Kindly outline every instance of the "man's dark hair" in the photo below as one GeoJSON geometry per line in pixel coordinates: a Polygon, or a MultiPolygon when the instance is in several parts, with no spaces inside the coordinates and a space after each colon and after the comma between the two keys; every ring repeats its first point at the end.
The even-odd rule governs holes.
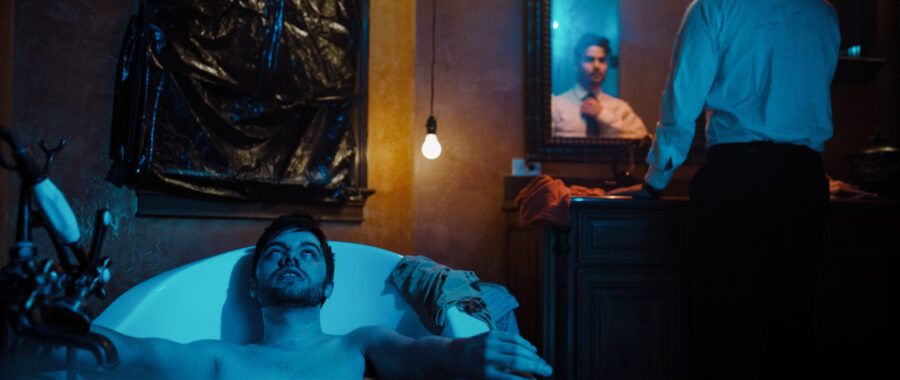
{"type": "Polygon", "coordinates": [[[327,243],[326,237],[320,228],[318,222],[307,213],[298,211],[288,215],[281,216],[274,220],[265,230],[258,240],[254,249],[251,274],[252,278],[256,279],[255,272],[261,255],[267,243],[279,235],[284,232],[303,231],[308,231],[314,234],[319,242],[322,253],[326,263],[326,276],[323,285],[326,286],[332,283],[334,270],[334,256],[331,248],[327,243]]]}
{"type": "Polygon", "coordinates": [[[592,46],[599,46],[604,49],[607,59],[611,59],[612,54],[612,50],[608,39],[595,34],[587,33],[580,37],[575,46],[574,55],[576,59],[576,62],[580,62],[584,56],[586,50],[592,46]]]}

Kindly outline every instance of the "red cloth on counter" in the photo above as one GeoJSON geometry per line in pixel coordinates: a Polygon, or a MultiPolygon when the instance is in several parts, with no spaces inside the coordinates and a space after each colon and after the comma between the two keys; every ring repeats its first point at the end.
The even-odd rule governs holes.
{"type": "Polygon", "coordinates": [[[569,208],[571,192],[562,181],[545,175],[536,177],[524,188],[520,191],[515,200],[519,211],[519,223],[520,227],[533,226],[567,225],[569,220],[569,208]]]}
{"type": "Polygon", "coordinates": [[[537,176],[524,188],[520,191],[516,198],[516,204],[519,209],[519,226],[524,227],[530,226],[537,227],[545,227],[557,225],[566,225],[569,221],[569,209],[571,196],[587,197],[606,195],[603,189],[578,186],[567,187],[561,180],[544,175],[537,176]]]}
{"type": "Polygon", "coordinates": [[[605,190],[601,188],[589,188],[577,185],[573,185],[569,187],[571,192],[571,196],[576,197],[601,197],[607,195],[605,190]]]}

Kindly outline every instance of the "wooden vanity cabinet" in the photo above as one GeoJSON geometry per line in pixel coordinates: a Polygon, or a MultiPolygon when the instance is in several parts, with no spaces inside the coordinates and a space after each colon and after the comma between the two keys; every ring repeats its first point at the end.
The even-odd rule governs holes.
{"type": "Polygon", "coordinates": [[[529,246],[542,245],[541,280],[539,314],[527,308],[518,314],[523,334],[527,339],[535,327],[540,328],[540,349],[554,368],[556,379],[622,379],[655,378],[676,379],[687,377],[688,330],[687,265],[691,224],[686,200],[648,201],[644,200],[575,198],[571,203],[569,225],[542,230],[522,230],[511,224],[509,239],[509,276],[511,291],[518,296],[520,288],[529,284],[520,277],[527,271],[522,266],[529,246]]]}
{"type": "MultiPolygon", "coordinates": [[[[661,200],[601,199],[572,199],[569,224],[563,227],[520,229],[514,204],[508,202],[503,206],[507,216],[507,286],[522,304],[516,313],[522,335],[537,345],[542,356],[554,367],[554,379],[690,379],[690,262],[695,228],[689,200],[669,198],[661,200]]],[[[810,371],[811,379],[822,373],[844,378],[881,378],[885,373],[894,372],[900,331],[896,289],[900,289],[900,232],[900,201],[832,201],[829,206],[825,235],[825,250],[819,266],[816,301],[816,321],[819,367],[810,371]]]]}

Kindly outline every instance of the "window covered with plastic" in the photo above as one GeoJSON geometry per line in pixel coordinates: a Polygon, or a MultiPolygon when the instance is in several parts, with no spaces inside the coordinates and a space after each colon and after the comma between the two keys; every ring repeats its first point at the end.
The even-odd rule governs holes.
{"type": "Polygon", "coordinates": [[[363,0],[145,0],[129,24],[122,47],[116,81],[111,153],[114,163],[107,178],[113,183],[190,195],[202,194],[237,199],[268,201],[327,201],[359,198],[362,181],[358,140],[365,99],[358,83],[365,50],[363,0]]]}

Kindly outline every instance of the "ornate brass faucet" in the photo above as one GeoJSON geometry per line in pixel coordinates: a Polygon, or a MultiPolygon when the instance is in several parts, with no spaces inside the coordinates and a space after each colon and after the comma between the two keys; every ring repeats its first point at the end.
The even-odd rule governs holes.
{"type": "Polygon", "coordinates": [[[6,127],[0,126],[0,137],[11,149],[14,163],[10,162],[0,153],[0,165],[19,174],[21,181],[17,220],[16,239],[9,252],[9,261],[0,271],[0,322],[0,352],[6,364],[15,365],[14,360],[9,360],[19,339],[75,349],[83,349],[92,353],[101,367],[113,367],[119,362],[117,352],[109,338],[90,332],[92,315],[85,302],[89,296],[106,297],[104,286],[110,279],[109,258],[100,256],[104,235],[113,221],[109,211],[101,208],[98,212],[90,251],[85,250],[74,213],[65,198],[47,176],[50,164],[66,143],[63,139],[56,148],[48,149],[41,143],[46,159],[43,167],[39,167],[27,150],[6,127]],[[51,259],[37,260],[37,249],[32,241],[33,229],[43,226],[48,232],[57,254],[57,263],[51,259]]]}

